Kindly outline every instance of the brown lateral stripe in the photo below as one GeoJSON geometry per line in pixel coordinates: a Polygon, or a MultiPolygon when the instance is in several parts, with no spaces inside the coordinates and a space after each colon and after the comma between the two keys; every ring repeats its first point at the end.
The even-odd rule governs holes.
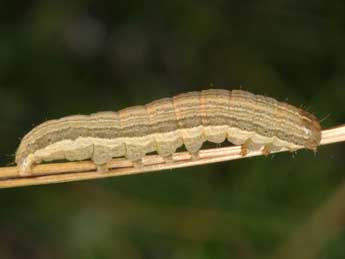
{"type": "MultiPolygon", "coordinates": [[[[35,154],[39,151],[65,140],[76,141],[79,137],[92,138],[86,141],[111,140],[121,139],[126,146],[127,152],[136,152],[145,154],[146,151],[139,151],[141,143],[131,143],[131,139],[141,138],[144,142],[151,141],[151,136],[155,134],[156,149],[167,148],[168,153],[175,148],[169,146],[181,145],[173,142],[179,140],[178,130],[185,130],[184,138],[188,137],[188,146],[193,146],[193,140],[198,147],[197,142],[202,141],[200,134],[204,134],[203,127],[208,127],[208,134],[231,134],[227,132],[212,132],[212,127],[227,126],[231,128],[238,129],[249,136],[255,134],[273,143],[273,137],[285,145],[291,146],[291,150],[295,146],[303,146],[314,150],[320,142],[321,134],[321,128],[315,116],[294,106],[270,98],[240,90],[231,91],[219,89],[210,89],[199,92],[192,92],[181,94],[171,98],[165,98],[154,101],[144,106],[135,106],[123,109],[117,112],[102,112],[89,115],[75,115],[55,120],[48,121],[37,126],[24,137],[16,153],[16,161],[20,166],[31,153],[31,160],[49,160],[51,155],[40,152],[39,158],[35,154]],[[163,135],[173,139],[165,141],[163,135]]],[[[228,136],[232,139],[240,138],[239,143],[245,142],[245,136],[228,136]]],[[[76,146],[74,152],[82,152],[83,148],[76,146]]],[[[95,150],[90,158],[97,155],[100,151],[95,150]]],[[[70,157],[80,157],[76,154],[70,157]]],[[[68,152],[61,149],[59,152],[68,152]]],[[[111,147],[103,147],[104,150],[111,147]]]]}

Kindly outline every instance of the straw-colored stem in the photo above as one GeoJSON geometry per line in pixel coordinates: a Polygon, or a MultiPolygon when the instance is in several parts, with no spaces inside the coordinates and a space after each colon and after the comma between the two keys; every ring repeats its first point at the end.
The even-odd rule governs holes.
{"type": "MultiPolygon", "coordinates": [[[[238,145],[229,147],[206,149],[199,151],[199,159],[193,159],[188,152],[181,152],[173,154],[172,161],[167,162],[161,157],[157,155],[149,155],[144,158],[142,167],[133,167],[133,163],[123,158],[110,161],[109,166],[110,170],[106,173],[97,172],[95,164],[89,161],[41,164],[34,166],[32,175],[28,177],[23,177],[19,176],[18,167],[6,167],[0,168],[0,188],[6,188],[22,186],[35,185],[76,181],[125,175],[137,174],[190,166],[206,164],[251,157],[263,155],[262,151],[249,152],[246,156],[241,156],[241,149],[238,145]]],[[[320,145],[324,145],[339,142],[345,141],[345,125],[322,131],[322,139],[320,145]]],[[[278,152],[288,151],[285,149],[278,152]]]]}

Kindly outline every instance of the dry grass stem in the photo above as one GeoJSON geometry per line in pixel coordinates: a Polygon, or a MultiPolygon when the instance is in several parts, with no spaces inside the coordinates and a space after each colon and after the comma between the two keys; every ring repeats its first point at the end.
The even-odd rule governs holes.
{"type": "MultiPolygon", "coordinates": [[[[173,158],[171,162],[167,162],[161,157],[157,155],[149,155],[143,158],[143,167],[133,167],[132,163],[124,158],[114,159],[108,164],[110,169],[108,173],[103,173],[97,172],[95,164],[90,161],[71,162],[61,163],[53,163],[36,165],[33,169],[33,175],[29,177],[23,177],[19,176],[17,167],[6,167],[0,168],[0,188],[7,188],[32,185],[36,185],[67,182],[109,177],[144,173],[191,166],[245,158],[263,155],[261,151],[250,152],[245,157],[240,154],[241,149],[239,145],[227,147],[200,150],[198,159],[193,159],[188,152],[179,152],[173,154],[173,158]]],[[[345,141],[345,125],[325,130],[322,133],[321,145],[323,145],[345,141]]],[[[285,149],[279,152],[287,151],[285,149]]]]}

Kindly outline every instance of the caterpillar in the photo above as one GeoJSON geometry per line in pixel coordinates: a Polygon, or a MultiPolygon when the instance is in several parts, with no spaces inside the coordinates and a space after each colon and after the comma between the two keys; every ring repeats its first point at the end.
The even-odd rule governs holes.
{"type": "Polygon", "coordinates": [[[75,115],[47,121],[32,129],[22,140],[16,152],[15,160],[19,168],[20,175],[25,176],[31,174],[32,165],[46,161],[63,160],[73,161],[90,159],[96,164],[99,171],[107,171],[107,162],[116,157],[124,157],[140,165],[140,161],[147,153],[154,152],[167,159],[182,145],[195,157],[205,141],[221,143],[227,140],[235,145],[241,145],[241,152],[243,156],[249,151],[262,149],[264,154],[285,148],[293,151],[302,147],[316,151],[321,139],[321,127],[316,117],[310,113],[284,102],[280,102],[272,98],[254,94],[241,90],[210,89],[180,94],[171,98],[162,98],[142,106],[135,106],[123,109],[117,112],[100,112],[89,115],[75,115]]]}

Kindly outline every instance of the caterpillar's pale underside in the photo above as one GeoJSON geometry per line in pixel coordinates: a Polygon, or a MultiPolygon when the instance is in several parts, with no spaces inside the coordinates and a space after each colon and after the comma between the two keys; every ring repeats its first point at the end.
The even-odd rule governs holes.
{"type": "Polygon", "coordinates": [[[159,155],[168,159],[180,146],[184,145],[195,158],[204,141],[220,143],[226,140],[236,145],[242,145],[242,156],[248,151],[262,149],[263,154],[268,154],[272,151],[286,148],[292,151],[301,148],[316,150],[321,138],[321,127],[315,116],[301,109],[283,102],[279,102],[274,99],[240,90],[209,89],[198,92],[192,92],[181,94],[171,98],[165,98],[157,100],[143,106],[135,106],[123,109],[117,112],[101,112],[89,115],[74,115],[55,120],[49,120],[32,129],[22,140],[16,154],[16,161],[21,175],[27,175],[31,174],[32,165],[45,161],[62,160],[68,160],[73,161],[90,159],[96,164],[99,171],[107,171],[107,162],[116,157],[124,156],[128,159],[139,164],[145,154],[156,151],[159,155]]]}

